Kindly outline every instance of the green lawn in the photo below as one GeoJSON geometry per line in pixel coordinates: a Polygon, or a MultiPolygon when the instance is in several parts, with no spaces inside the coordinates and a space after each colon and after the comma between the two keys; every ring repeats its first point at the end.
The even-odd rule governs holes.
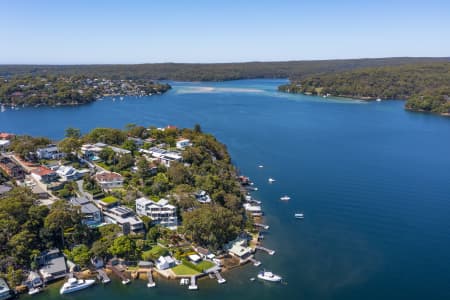
{"type": "Polygon", "coordinates": [[[197,275],[201,273],[191,268],[190,267],[183,264],[181,264],[173,268],[172,269],[172,270],[175,274],[179,276],[190,275],[197,275]]]}
{"type": "Polygon", "coordinates": [[[108,196],[108,197],[103,198],[101,201],[105,203],[110,204],[114,203],[118,201],[118,199],[112,196],[108,196]]]}
{"type": "Polygon", "coordinates": [[[197,265],[200,269],[204,270],[204,271],[209,269],[215,266],[216,265],[212,262],[204,260],[197,264],[197,265]]]}

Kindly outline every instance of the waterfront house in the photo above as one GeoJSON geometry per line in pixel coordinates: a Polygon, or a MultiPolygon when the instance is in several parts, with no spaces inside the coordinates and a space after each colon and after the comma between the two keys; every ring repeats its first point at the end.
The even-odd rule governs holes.
{"type": "Polygon", "coordinates": [[[63,158],[65,155],[64,153],[60,152],[57,146],[53,144],[51,144],[46,147],[37,149],[36,152],[37,157],[40,159],[52,159],[54,160],[63,158]]]}
{"type": "Polygon", "coordinates": [[[80,211],[82,215],[82,223],[85,224],[90,227],[94,227],[102,223],[102,214],[99,208],[86,198],[84,197],[75,197],[70,199],[70,201],[72,205],[80,207],[80,211]]]}
{"type": "Polygon", "coordinates": [[[12,294],[10,289],[5,279],[1,278],[0,279],[0,300],[3,300],[12,298],[12,294]]]}
{"type": "Polygon", "coordinates": [[[41,278],[38,273],[34,272],[35,271],[30,271],[26,281],[25,280],[25,284],[29,289],[33,288],[40,287],[43,285],[43,282],[41,278]]]}
{"type": "Polygon", "coordinates": [[[225,245],[225,249],[229,252],[228,253],[240,259],[241,260],[243,260],[247,258],[251,255],[252,255],[254,251],[252,248],[248,247],[248,240],[244,238],[238,238],[230,242],[225,245]]]}
{"type": "Polygon", "coordinates": [[[156,263],[156,267],[160,270],[165,270],[174,267],[176,264],[176,262],[174,258],[170,256],[160,256],[157,261],[156,263]]]}
{"type": "Polygon", "coordinates": [[[179,138],[176,143],[176,148],[181,149],[183,149],[192,145],[189,139],[181,138],[179,138]]]}
{"type": "Polygon", "coordinates": [[[157,161],[163,164],[167,167],[170,167],[171,163],[175,161],[180,162],[182,161],[182,156],[180,153],[172,151],[168,151],[164,149],[157,147],[152,147],[148,149],[140,149],[139,151],[142,153],[148,154],[157,159],[157,161]]]}
{"type": "Polygon", "coordinates": [[[131,154],[131,151],[126,149],[116,147],[112,146],[108,147],[116,154],[120,156],[120,155],[131,154]]]}
{"type": "Polygon", "coordinates": [[[84,158],[90,161],[97,161],[101,159],[98,156],[99,153],[103,150],[106,145],[107,144],[98,143],[94,145],[92,144],[83,144],[81,147],[81,153],[83,154],[83,158],[84,158]]]}
{"type": "Polygon", "coordinates": [[[262,206],[256,205],[251,204],[253,203],[244,203],[243,205],[245,210],[251,214],[249,215],[256,216],[262,216],[263,214],[261,207],[262,206]]]}
{"type": "Polygon", "coordinates": [[[47,184],[56,180],[58,175],[56,172],[44,166],[40,166],[30,171],[31,175],[35,180],[40,181],[47,184]]]}
{"type": "Polygon", "coordinates": [[[175,206],[168,203],[168,200],[162,199],[157,202],[150,200],[146,197],[142,197],[137,199],[135,203],[136,207],[136,211],[138,215],[142,216],[146,216],[152,219],[153,222],[162,226],[172,228],[176,227],[178,224],[177,214],[177,210],[175,206]]]}
{"type": "Polygon", "coordinates": [[[8,140],[0,140],[0,152],[4,152],[8,149],[10,145],[10,141],[8,140]]]}
{"type": "Polygon", "coordinates": [[[1,169],[9,176],[15,179],[23,179],[25,176],[25,172],[22,168],[22,167],[17,164],[12,160],[8,157],[4,156],[0,156],[0,169],[1,169]]]}
{"type": "Polygon", "coordinates": [[[60,249],[53,249],[43,253],[39,258],[40,267],[39,272],[43,278],[45,283],[54,280],[65,277],[67,273],[67,266],[65,258],[59,250],[60,249]]]}
{"type": "Polygon", "coordinates": [[[101,172],[96,174],[95,177],[96,180],[99,184],[103,190],[108,190],[116,188],[121,188],[123,185],[124,178],[119,174],[114,172],[103,171],[101,172]]]}
{"type": "Polygon", "coordinates": [[[104,218],[106,222],[119,225],[122,229],[125,235],[131,232],[136,233],[141,233],[144,229],[144,225],[141,219],[138,218],[134,212],[134,211],[124,206],[116,206],[103,211],[104,218]]]}

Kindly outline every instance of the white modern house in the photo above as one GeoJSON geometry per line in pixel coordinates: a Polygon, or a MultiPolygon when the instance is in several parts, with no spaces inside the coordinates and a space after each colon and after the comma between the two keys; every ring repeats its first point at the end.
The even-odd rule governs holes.
{"type": "Polygon", "coordinates": [[[170,164],[175,161],[181,162],[182,160],[182,156],[179,152],[170,151],[156,147],[151,147],[153,148],[145,149],[140,149],[139,152],[147,154],[156,159],[167,167],[170,167],[170,164]]]}
{"type": "Polygon", "coordinates": [[[179,139],[178,139],[176,143],[176,147],[179,149],[183,149],[192,145],[189,139],[181,138],[179,139]]]}
{"type": "Polygon", "coordinates": [[[134,212],[134,211],[127,207],[123,206],[117,206],[103,211],[104,218],[107,223],[117,224],[125,231],[129,231],[134,233],[138,233],[144,231],[144,225],[141,219],[138,218],[134,212]],[[125,228],[129,226],[129,230],[125,228]]]}
{"type": "Polygon", "coordinates": [[[159,224],[166,227],[172,228],[176,228],[178,224],[177,214],[177,210],[175,206],[168,203],[168,200],[162,199],[157,202],[148,199],[148,198],[143,197],[136,200],[136,211],[138,215],[142,216],[146,216],[152,219],[154,223],[159,224]]]}
{"type": "Polygon", "coordinates": [[[198,202],[203,203],[201,204],[210,203],[212,201],[210,197],[206,191],[202,190],[199,191],[194,194],[194,195],[198,202]]]}
{"type": "Polygon", "coordinates": [[[156,267],[160,270],[165,270],[174,267],[176,264],[176,262],[174,258],[170,256],[160,256],[157,261],[156,263],[156,267]]]}
{"type": "MultiPolygon", "coordinates": [[[[78,170],[71,166],[60,166],[56,171],[56,172],[60,178],[64,181],[70,181],[77,180],[83,176],[86,172],[86,171],[83,172],[78,170]]],[[[89,172],[88,169],[87,172],[89,172]]]]}
{"type": "Polygon", "coordinates": [[[8,140],[0,140],[0,152],[2,152],[6,151],[6,150],[10,145],[10,141],[8,140]]]}
{"type": "Polygon", "coordinates": [[[86,226],[94,227],[102,223],[102,214],[99,208],[86,198],[85,197],[81,197],[75,198],[75,197],[70,199],[70,201],[72,205],[80,207],[80,211],[82,216],[82,223],[88,225],[86,226]]]}
{"type": "Polygon", "coordinates": [[[263,214],[263,212],[261,206],[257,205],[254,205],[250,203],[244,203],[244,209],[248,212],[253,216],[262,216],[263,214]]]}
{"type": "Polygon", "coordinates": [[[103,171],[96,174],[95,177],[96,180],[99,184],[104,190],[108,190],[116,188],[120,188],[123,186],[124,178],[120,174],[113,172],[103,171]]]}
{"type": "Polygon", "coordinates": [[[40,159],[60,159],[65,156],[65,154],[59,151],[59,150],[56,145],[52,144],[53,145],[49,145],[46,147],[37,149],[36,152],[37,157],[40,159]]]}

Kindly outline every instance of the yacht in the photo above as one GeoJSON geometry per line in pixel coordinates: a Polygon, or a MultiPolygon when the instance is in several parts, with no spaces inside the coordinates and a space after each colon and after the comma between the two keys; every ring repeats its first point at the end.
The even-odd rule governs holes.
{"type": "Polygon", "coordinates": [[[286,195],[282,197],[281,196],[280,200],[287,201],[291,199],[289,196],[286,195]]]}
{"type": "Polygon", "coordinates": [[[304,219],[304,214],[302,213],[296,213],[294,214],[295,218],[300,219],[304,219]]]}
{"type": "Polygon", "coordinates": [[[268,181],[270,183],[272,183],[276,181],[275,179],[271,178],[269,178],[268,181]]]}
{"type": "Polygon", "coordinates": [[[65,294],[73,292],[84,289],[94,284],[96,280],[91,279],[85,280],[81,279],[77,279],[73,277],[72,277],[65,283],[63,285],[60,290],[60,294],[65,294]]]}
{"type": "Polygon", "coordinates": [[[266,271],[262,271],[256,276],[260,279],[272,282],[277,282],[281,281],[282,277],[272,273],[273,272],[266,271]]]}

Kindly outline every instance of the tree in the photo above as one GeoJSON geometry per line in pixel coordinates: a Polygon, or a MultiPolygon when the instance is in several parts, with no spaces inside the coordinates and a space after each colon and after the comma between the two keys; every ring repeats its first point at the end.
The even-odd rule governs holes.
{"type": "Polygon", "coordinates": [[[71,137],[67,137],[59,142],[58,145],[59,149],[63,152],[69,154],[73,152],[75,152],[79,150],[81,146],[81,141],[77,138],[71,137]]]}
{"type": "Polygon", "coordinates": [[[136,245],[134,240],[133,240],[127,236],[123,235],[115,239],[114,240],[112,244],[109,248],[108,250],[110,254],[115,255],[122,258],[128,259],[135,256],[135,249],[136,245]]]}
{"type": "Polygon", "coordinates": [[[198,134],[202,133],[202,130],[200,125],[199,124],[195,124],[194,128],[194,132],[198,134]]]}
{"type": "Polygon", "coordinates": [[[90,253],[89,249],[86,245],[82,244],[74,247],[70,253],[69,259],[70,258],[75,263],[81,267],[85,267],[88,265],[90,257],[90,253]]]}
{"type": "Polygon", "coordinates": [[[65,130],[65,136],[66,138],[70,138],[79,139],[81,137],[81,133],[79,129],[70,127],[65,130]]]}

